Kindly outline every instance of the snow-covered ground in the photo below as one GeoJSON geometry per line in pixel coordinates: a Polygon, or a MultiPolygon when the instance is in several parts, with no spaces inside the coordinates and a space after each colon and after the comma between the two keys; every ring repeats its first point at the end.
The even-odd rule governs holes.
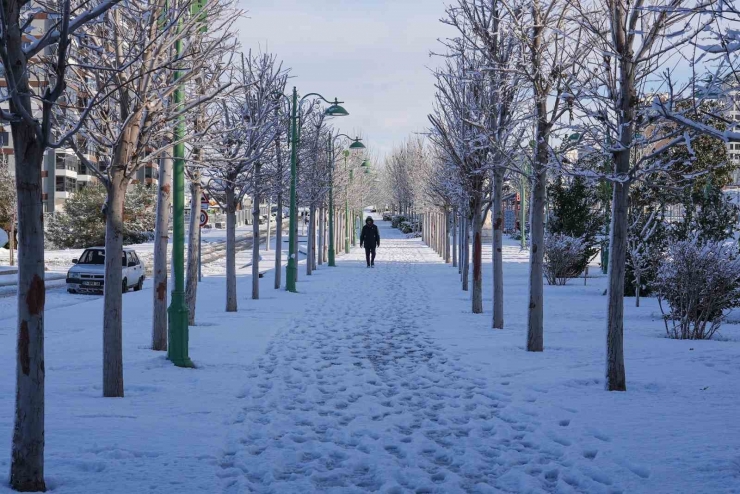
{"type": "MultiPolygon", "coordinates": [[[[72,265],[72,260],[80,257],[85,249],[66,249],[52,250],[45,250],[45,261],[48,273],[65,273],[72,265]]],[[[218,249],[218,244],[225,244],[226,238],[226,229],[203,228],[202,235],[204,250],[211,248],[218,249]]],[[[142,260],[150,269],[153,261],[153,251],[154,245],[151,241],[146,243],[126,245],[136,250],[142,260]]],[[[3,269],[9,269],[9,249],[0,248],[0,275],[3,269]]],[[[252,232],[252,224],[236,228],[237,239],[244,238],[251,238],[252,232]]],[[[271,237],[274,237],[276,222],[271,221],[271,237]]],[[[266,231],[267,225],[260,226],[263,238],[266,231]]],[[[171,250],[172,240],[171,235],[169,247],[171,250]]],[[[187,228],[185,242],[187,250],[187,228]]]]}
{"type": "MultiPolygon", "coordinates": [[[[197,325],[190,330],[190,352],[197,369],[174,369],[161,353],[150,351],[151,290],[124,296],[125,399],[101,398],[102,299],[91,297],[47,310],[47,451],[46,478],[54,493],[292,493],[419,492],[740,493],[740,349],[738,325],[724,326],[721,341],[696,342],[667,340],[655,300],[643,299],[643,308],[626,307],[625,346],[629,391],[621,394],[603,391],[605,304],[603,276],[546,289],[546,352],[535,354],[525,352],[527,257],[512,241],[505,249],[506,330],[490,330],[490,300],[483,315],[471,315],[468,295],[459,290],[457,269],[444,264],[417,239],[405,239],[382,223],[377,269],[366,269],[360,250],[339,258],[337,268],[322,267],[310,278],[300,266],[298,295],[274,290],[271,271],[261,281],[262,300],[252,301],[249,268],[239,270],[239,313],[225,314],[224,279],[216,275],[205,278],[199,289],[197,325]]],[[[13,308],[2,306],[0,318],[0,446],[0,492],[6,492],[12,422],[15,350],[13,308]]],[[[271,252],[262,252],[264,266],[272,266],[271,252]]],[[[237,266],[249,264],[244,252],[237,266]]]]}

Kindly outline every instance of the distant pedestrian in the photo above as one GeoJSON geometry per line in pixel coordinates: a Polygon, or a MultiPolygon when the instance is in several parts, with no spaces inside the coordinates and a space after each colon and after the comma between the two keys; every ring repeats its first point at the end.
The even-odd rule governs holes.
{"type": "Polygon", "coordinates": [[[380,246],[380,239],[378,227],[374,223],[372,217],[367,217],[365,226],[363,228],[360,237],[360,246],[365,248],[367,267],[374,267],[374,262],[376,255],[376,248],[380,246]]]}

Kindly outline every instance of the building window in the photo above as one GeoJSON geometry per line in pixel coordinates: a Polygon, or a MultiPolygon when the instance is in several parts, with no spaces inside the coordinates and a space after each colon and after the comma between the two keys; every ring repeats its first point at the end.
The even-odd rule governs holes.
{"type": "Polygon", "coordinates": [[[84,175],[88,175],[88,171],[86,165],[82,162],[80,162],[78,168],[78,174],[84,175]]]}
{"type": "Polygon", "coordinates": [[[58,176],[56,179],[56,185],[55,190],[58,192],[72,192],[76,191],[77,187],[77,181],[73,179],[68,177],[58,176]]]}
{"type": "Polygon", "coordinates": [[[9,146],[9,133],[6,131],[0,131],[0,146],[4,147],[9,146]]]}
{"type": "Polygon", "coordinates": [[[57,170],[68,170],[76,172],[78,171],[78,165],[76,157],[71,155],[61,154],[56,154],[55,159],[55,166],[57,170]]]}

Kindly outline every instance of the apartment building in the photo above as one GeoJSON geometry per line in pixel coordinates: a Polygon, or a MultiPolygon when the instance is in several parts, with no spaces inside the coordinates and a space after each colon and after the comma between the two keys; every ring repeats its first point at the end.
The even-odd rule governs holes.
{"type": "MultiPolygon", "coordinates": [[[[42,198],[45,213],[53,213],[63,206],[64,202],[80,189],[97,180],[92,170],[79,160],[72,150],[63,148],[54,150],[47,150],[44,160],[42,173],[43,183],[42,198]]],[[[9,125],[0,125],[0,153],[9,161],[11,172],[15,165],[12,137],[9,125]]],[[[53,21],[49,19],[48,14],[44,12],[37,12],[31,22],[31,34],[37,38],[47,31],[53,21]]],[[[91,162],[97,164],[104,171],[105,166],[103,154],[78,137],[77,146],[85,152],[84,157],[91,162]]],[[[158,184],[158,175],[156,163],[145,167],[138,172],[133,182],[154,185],[158,184]]],[[[50,83],[44,73],[32,71],[30,79],[31,86],[41,91],[50,83]]],[[[6,86],[5,78],[0,78],[0,90],[6,86]]],[[[77,104],[85,104],[85,99],[79,95],[77,104]]]]}
{"type": "MultiPolygon", "coordinates": [[[[729,119],[735,122],[740,126],[740,89],[732,89],[725,94],[723,99],[727,106],[729,119]]],[[[733,180],[732,187],[740,187],[740,143],[727,143],[728,153],[728,158],[730,159],[737,169],[733,172],[733,180]]]]}

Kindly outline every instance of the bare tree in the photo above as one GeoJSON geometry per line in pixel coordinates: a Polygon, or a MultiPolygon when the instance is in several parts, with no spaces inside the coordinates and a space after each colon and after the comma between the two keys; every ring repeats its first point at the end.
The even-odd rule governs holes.
{"type": "Polygon", "coordinates": [[[488,155],[489,148],[487,136],[479,130],[484,124],[489,95],[488,78],[479,70],[484,62],[479,52],[467,52],[465,48],[465,36],[448,41],[448,47],[453,55],[447,62],[444,69],[436,72],[437,101],[435,111],[429,118],[432,125],[431,140],[446,156],[446,160],[457,168],[457,178],[468,201],[465,207],[467,222],[472,228],[473,251],[472,256],[473,278],[472,313],[482,313],[482,227],[486,213],[484,209],[490,202],[489,160],[488,155]]]}
{"type": "Polygon", "coordinates": [[[59,137],[54,116],[56,105],[64,95],[68,68],[70,46],[80,30],[106,13],[119,0],[104,0],[94,4],[66,0],[48,4],[34,4],[28,0],[9,0],[0,5],[0,60],[6,89],[0,99],[0,121],[10,124],[14,151],[20,245],[18,251],[18,348],[16,366],[16,393],[10,476],[10,488],[25,491],[45,491],[44,470],[44,308],[45,304],[42,164],[47,149],[60,147],[69,134],[59,137]],[[39,37],[34,32],[40,19],[49,19],[46,31],[39,37]]]}
{"type": "Polygon", "coordinates": [[[659,222],[663,220],[657,216],[657,212],[653,211],[645,219],[646,213],[643,211],[638,211],[634,218],[630,226],[627,242],[627,250],[629,254],[629,264],[634,274],[634,279],[636,298],[636,307],[640,307],[640,297],[642,285],[642,276],[650,267],[655,261],[654,257],[660,254],[656,252],[652,252],[649,247],[651,238],[654,234],[659,222]]]}
{"type": "Polygon", "coordinates": [[[204,181],[208,190],[226,213],[227,219],[226,291],[226,312],[237,311],[236,282],[236,211],[251,188],[255,164],[260,161],[273,145],[280,132],[279,120],[275,116],[280,104],[277,94],[282,94],[287,76],[273,54],[250,54],[242,57],[242,68],[233,75],[241,88],[223,102],[215,126],[221,136],[209,145],[208,167],[204,181]]]}
{"type": "Polygon", "coordinates": [[[512,13],[513,29],[523,46],[523,59],[518,68],[528,83],[533,103],[534,138],[531,162],[530,226],[531,230],[527,350],[540,352],[544,350],[543,287],[544,233],[546,193],[549,166],[551,159],[551,139],[553,130],[565,113],[569,110],[572,97],[568,91],[573,75],[573,65],[581,54],[582,46],[579,34],[579,26],[570,22],[571,3],[566,0],[526,0],[522,3],[506,1],[506,8],[512,13]],[[513,15],[517,11],[523,12],[523,16],[513,15]]]}
{"type": "MultiPolygon", "coordinates": [[[[158,174],[157,213],[154,241],[153,264],[153,308],[152,331],[152,349],[158,351],[167,351],[167,336],[168,320],[167,305],[168,299],[167,295],[168,279],[167,254],[169,239],[169,228],[170,210],[172,202],[171,196],[172,156],[170,151],[165,151],[159,159],[158,174]]],[[[168,135],[167,140],[171,141],[168,135]]]]}
{"type": "Polygon", "coordinates": [[[604,171],[604,177],[613,184],[608,293],[606,390],[626,391],[623,342],[624,286],[629,224],[628,215],[629,189],[634,181],[662,171],[667,166],[665,160],[666,151],[675,145],[690,145],[685,123],[677,114],[672,114],[681,125],[666,125],[664,117],[672,112],[661,112],[660,108],[672,108],[676,101],[669,90],[665,96],[646,94],[650,80],[678,55],[679,50],[711,24],[711,18],[702,19],[703,12],[716,2],[712,0],[655,0],[627,3],[615,0],[599,0],[585,5],[576,5],[573,18],[588,37],[593,49],[590,56],[579,57],[579,94],[573,98],[583,117],[577,129],[586,143],[610,158],[612,169],[604,171]],[[645,150],[636,160],[632,156],[635,149],[645,150]]]}
{"type": "Polygon", "coordinates": [[[330,185],[328,179],[330,175],[328,153],[326,146],[329,130],[326,125],[326,116],[321,112],[312,111],[303,119],[301,135],[299,146],[300,171],[298,192],[303,204],[308,207],[309,220],[307,236],[307,252],[306,273],[310,276],[316,267],[315,262],[317,250],[317,212],[324,201],[330,185]]]}
{"type": "Polygon", "coordinates": [[[505,177],[510,165],[512,139],[521,140],[521,132],[517,132],[519,123],[518,114],[523,103],[526,88],[522,75],[516,69],[521,62],[521,46],[512,27],[521,22],[524,10],[518,5],[506,6],[503,0],[458,0],[456,6],[447,9],[448,16],[445,22],[455,27],[464,39],[464,46],[468,50],[482,53],[484,66],[481,70],[488,79],[489,99],[485,110],[486,115],[477,126],[490,142],[489,156],[493,188],[491,192],[493,243],[493,328],[502,329],[504,325],[503,255],[503,192],[505,177]]]}
{"type": "MultiPolygon", "coordinates": [[[[84,98],[79,105],[80,115],[89,117],[81,121],[73,111],[65,112],[70,127],[79,127],[85,142],[70,142],[78,156],[106,187],[107,199],[105,207],[106,227],[103,334],[104,338],[103,395],[107,397],[123,397],[122,306],[122,293],[142,281],[123,279],[121,265],[123,254],[123,201],[126,191],[136,172],[173,145],[165,140],[174,125],[195,109],[224,90],[217,77],[212,80],[213,86],[208,95],[185,104],[166,104],[179,86],[188,82],[201,73],[212,60],[222,60],[224,53],[233,50],[233,37],[229,30],[235,12],[226,3],[206,3],[203,7],[214,34],[202,34],[206,19],[203,15],[190,16],[191,6],[187,1],[174,8],[163,0],[156,3],[129,1],[125,8],[110,10],[101,21],[89,27],[77,48],[78,56],[68,85],[84,98]],[[102,156],[101,160],[90,159],[91,146],[102,156]],[[96,67],[91,75],[90,67],[96,67]],[[181,49],[172,49],[177,44],[181,49]]],[[[175,130],[174,140],[185,141],[186,135],[175,130]]]]}

